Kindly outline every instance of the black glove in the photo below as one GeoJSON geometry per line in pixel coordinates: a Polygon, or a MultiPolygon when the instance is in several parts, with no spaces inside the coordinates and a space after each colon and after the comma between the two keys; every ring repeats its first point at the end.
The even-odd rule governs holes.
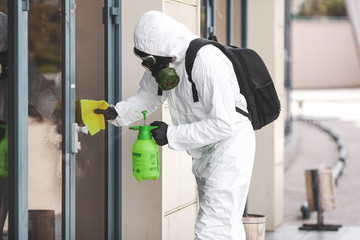
{"type": "Polygon", "coordinates": [[[105,110],[100,109],[96,109],[95,108],[94,113],[99,114],[103,114],[106,121],[107,120],[114,120],[118,115],[115,109],[111,106],[110,106],[105,110]]]}
{"type": "Polygon", "coordinates": [[[167,134],[168,125],[165,123],[161,121],[156,121],[152,123],[151,122],[150,126],[158,126],[158,128],[151,130],[151,133],[155,141],[159,146],[163,146],[167,144],[168,143],[167,134]]]}

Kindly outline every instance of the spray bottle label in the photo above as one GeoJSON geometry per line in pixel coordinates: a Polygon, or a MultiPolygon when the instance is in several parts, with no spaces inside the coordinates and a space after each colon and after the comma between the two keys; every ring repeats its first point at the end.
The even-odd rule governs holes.
{"type": "Polygon", "coordinates": [[[133,159],[133,173],[137,180],[142,181],[140,180],[150,179],[155,180],[158,178],[159,174],[159,168],[158,153],[142,153],[144,154],[134,152],[132,153],[133,159]]]}

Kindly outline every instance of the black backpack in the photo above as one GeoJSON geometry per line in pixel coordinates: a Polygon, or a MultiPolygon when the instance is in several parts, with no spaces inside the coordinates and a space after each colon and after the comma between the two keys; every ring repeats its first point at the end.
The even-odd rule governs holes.
{"type": "Polygon", "coordinates": [[[212,44],[218,48],[229,58],[233,65],[240,89],[241,94],[244,96],[247,102],[247,113],[236,106],[236,111],[242,114],[250,119],[254,130],[257,130],[277,119],[280,113],[280,102],[271,77],[261,57],[254,51],[250,49],[236,47],[234,46],[225,46],[215,41],[209,40],[202,38],[197,38],[191,42],[186,52],[185,64],[188,78],[192,85],[192,90],[194,102],[198,102],[199,101],[196,87],[191,75],[192,69],[197,53],[201,47],[208,44],[212,44]]]}

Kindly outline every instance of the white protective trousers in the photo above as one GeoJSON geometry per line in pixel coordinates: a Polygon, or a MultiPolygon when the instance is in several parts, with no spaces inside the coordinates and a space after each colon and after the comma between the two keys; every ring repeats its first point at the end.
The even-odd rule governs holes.
{"type": "Polygon", "coordinates": [[[245,235],[242,223],[242,216],[247,197],[254,159],[255,147],[255,135],[250,122],[247,118],[235,111],[236,106],[246,111],[246,99],[241,95],[232,64],[226,56],[216,47],[209,45],[202,47],[197,54],[193,67],[192,74],[199,96],[199,102],[193,102],[191,84],[185,71],[185,53],[191,41],[196,38],[185,26],[160,12],[151,11],[141,17],[134,30],[134,44],[137,49],[146,53],[159,56],[172,57],[174,61],[169,65],[175,69],[180,79],[178,86],[171,90],[163,92],[163,96],[158,96],[158,86],[150,72],[146,71],[141,79],[139,91],[133,96],[116,104],[115,108],[119,116],[110,123],[119,126],[127,126],[142,118],[141,110],[146,110],[150,113],[167,100],[173,124],[168,127],[167,136],[169,148],[181,151],[186,151],[193,157],[193,173],[196,179],[199,195],[199,211],[195,229],[196,240],[245,240],[245,235]]]}

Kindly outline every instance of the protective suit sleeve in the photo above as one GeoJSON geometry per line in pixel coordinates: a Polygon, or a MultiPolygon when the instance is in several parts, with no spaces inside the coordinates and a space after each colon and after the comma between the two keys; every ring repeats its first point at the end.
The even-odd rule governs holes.
{"type": "Polygon", "coordinates": [[[233,90],[236,77],[231,63],[225,55],[219,50],[213,46],[204,46],[198,53],[193,66],[192,75],[198,91],[199,99],[200,103],[194,103],[192,99],[188,99],[189,104],[202,104],[208,117],[197,122],[175,126],[173,125],[168,127],[167,136],[170,148],[177,150],[189,150],[198,148],[218,142],[232,135],[235,131],[235,121],[236,117],[234,92],[233,90]]]}
{"type": "Polygon", "coordinates": [[[144,110],[148,111],[149,114],[153,112],[156,108],[164,103],[166,99],[166,92],[164,91],[162,96],[157,96],[158,86],[154,79],[149,71],[145,71],[140,83],[140,87],[137,93],[133,96],[124,101],[119,102],[115,106],[115,110],[117,111],[118,115],[116,119],[109,122],[116,126],[127,126],[138,120],[143,119],[142,111],[144,110]]]}

